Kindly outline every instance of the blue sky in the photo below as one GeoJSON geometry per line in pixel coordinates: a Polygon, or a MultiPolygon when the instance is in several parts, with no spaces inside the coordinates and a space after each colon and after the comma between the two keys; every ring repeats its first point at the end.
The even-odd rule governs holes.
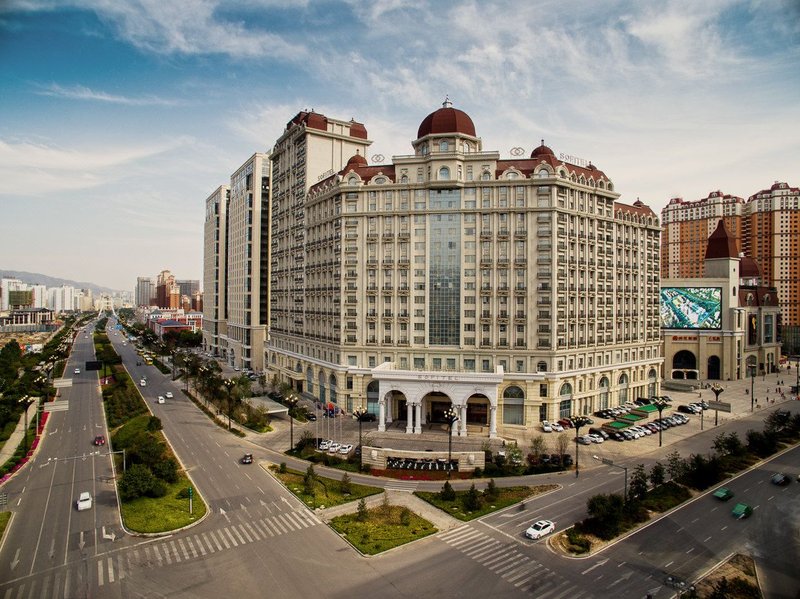
{"type": "Polygon", "coordinates": [[[506,159],[514,146],[530,152],[543,138],[554,151],[590,159],[613,180],[623,203],[641,199],[658,213],[672,196],[696,201],[716,189],[746,198],[778,180],[800,187],[800,4],[795,0],[614,1],[578,0],[417,1],[161,0],[13,0],[0,2],[0,268],[32,271],[131,290],[137,277],[169,269],[179,278],[202,278],[203,201],[255,151],[267,151],[295,113],[312,108],[331,117],[363,121],[373,142],[369,155],[407,154],[421,119],[440,106],[445,95],[472,117],[485,150],[496,150],[506,159]]]}

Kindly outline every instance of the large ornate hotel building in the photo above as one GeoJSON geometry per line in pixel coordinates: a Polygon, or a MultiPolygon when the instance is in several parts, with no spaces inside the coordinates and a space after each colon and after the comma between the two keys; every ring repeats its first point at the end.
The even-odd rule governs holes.
{"type": "Polygon", "coordinates": [[[454,433],[494,436],[537,426],[543,420],[557,420],[659,393],[661,365],[659,310],[659,219],[645,204],[620,204],[612,181],[592,163],[573,164],[562,159],[543,143],[528,157],[501,158],[497,151],[484,151],[470,116],[446,103],[422,121],[409,155],[394,156],[389,164],[369,164],[365,155],[370,143],[363,125],[303,112],[290,121],[272,151],[269,323],[264,362],[269,375],[302,393],[350,411],[362,407],[378,415],[380,429],[402,420],[408,433],[418,433],[452,407],[459,417],[454,433]]]}

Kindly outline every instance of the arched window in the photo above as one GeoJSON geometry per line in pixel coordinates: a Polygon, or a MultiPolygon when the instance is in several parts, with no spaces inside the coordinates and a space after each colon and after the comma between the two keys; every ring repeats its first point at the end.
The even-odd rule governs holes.
{"type": "Polygon", "coordinates": [[[307,389],[305,390],[309,393],[313,393],[314,386],[313,373],[312,369],[309,367],[306,371],[306,383],[307,389]]]}
{"type": "Polygon", "coordinates": [[[619,376],[618,382],[618,405],[624,405],[628,400],[628,375],[624,373],[619,376]]]}
{"type": "Polygon", "coordinates": [[[489,172],[487,171],[483,171],[481,175],[481,180],[485,180],[486,181],[490,180],[491,176],[489,172]]]}
{"type": "Polygon", "coordinates": [[[439,169],[438,179],[441,180],[449,180],[450,178],[450,170],[448,167],[444,166],[439,169]]]}
{"type": "Polygon", "coordinates": [[[358,183],[358,178],[354,176],[352,176],[348,178],[348,184],[351,185],[357,185],[358,183]]]}
{"type": "Polygon", "coordinates": [[[607,377],[603,377],[600,381],[599,385],[600,395],[600,409],[608,409],[609,405],[609,381],[607,377]]]}
{"type": "Polygon", "coordinates": [[[337,404],[337,380],[335,375],[331,374],[329,377],[329,381],[330,401],[337,404]]]}
{"type": "Polygon", "coordinates": [[[325,381],[325,377],[324,373],[320,371],[318,376],[319,390],[319,399],[323,404],[326,403],[326,394],[325,381]]]}
{"type": "Polygon", "coordinates": [[[408,176],[406,175],[402,175],[400,179],[400,183],[403,184],[407,184],[408,182],[408,176]]]}
{"type": "Polygon", "coordinates": [[[657,374],[655,369],[651,369],[648,374],[648,397],[656,397],[656,388],[657,374]]]}
{"type": "Polygon", "coordinates": [[[551,176],[551,175],[548,169],[544,168],[541,168],[537,173],[537,177],[540,178],[546,178],[551,176]]]}
{"type": "Polygon", "coordinates": [[[503,424],[524,425],[524,393],[520,387],[513,385],[505,389],[503,396],[503,424]]]}
{"type": "Polygon", "coordinates": [[[571,396],[573,391],[572,392],[572,387],[570,383],[563,383],[559,391],[559,395],[564,396],[571,396]]]}
{"type": "Polygon", "coordinates": [[[441,142],[440,140],[439,148],[440,152],[447,152],[449,148],[449,144],[446,140],[442,140],[441,142]]]}

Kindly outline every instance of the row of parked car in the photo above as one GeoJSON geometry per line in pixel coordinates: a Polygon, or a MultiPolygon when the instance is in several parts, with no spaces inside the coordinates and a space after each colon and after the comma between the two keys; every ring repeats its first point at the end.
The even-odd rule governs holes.
{"type": "Polygon", "coordinates": [[[348,455],[353,449],[353,444],[341,444],[332,440],[323,440],[319,442],[318,451],[327,451],[328,453],[335,454],[348,455]]]}
{"type": "MultiPolygon", "coordinates": [[[[573,428],[572,422],[568,419],[562,419],[556,422],[550,422],[546,420],[542,421],[541,424],[543,432],[563,432],[567,429],[573,428]]],[[[594,424],[593,420],[587,417],[586,424],[594,424]]]]}
{"type": "Polygon", "coordinates": [[[679,413],[692,414],[699,414],[708,409],[709,406],[707,402],[703,401],[698,402],[694,402],[687,405],[679,405],[677,409],[679,413]]]}

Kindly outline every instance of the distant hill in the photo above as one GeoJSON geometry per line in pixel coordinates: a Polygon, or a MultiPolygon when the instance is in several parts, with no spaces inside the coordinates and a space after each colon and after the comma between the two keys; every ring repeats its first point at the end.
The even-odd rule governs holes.
{"type": "Polygon", "coordinates": [[[81,282],[54,277],[38,273],[0,269],[0,278],[15,278],[29,284],[41,284],[50,287],[58,287],[64,285],[72,286],[76,288],[85,289],[91,289],[95,294],[104,293],[111,293],[119,291],[110,288],[99,286],[93,283],[87,282],[81,282]]]}

